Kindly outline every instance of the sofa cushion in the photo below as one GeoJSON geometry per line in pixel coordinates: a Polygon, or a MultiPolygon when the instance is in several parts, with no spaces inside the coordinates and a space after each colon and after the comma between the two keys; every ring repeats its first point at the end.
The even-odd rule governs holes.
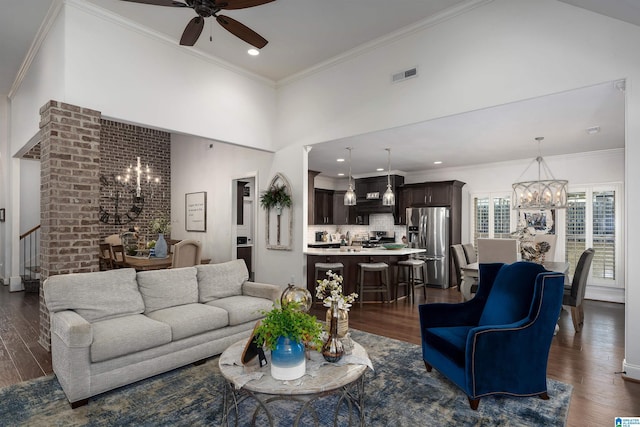
{"type": "Polygon", "coordinates": [[[235,296],[214,300],[207,303],[209,305],[222,308],[228,313],[229,325],[237,325],[251,321],[255,321],[264,317],[263,311],[270,311],[273,307],[272,301],[263,298],[259,298],[240,295],[242,296],[235,296]]]}
{"type": "Polygon", "coordinates": [[[440,327],[426,328],[423,332],[423,339],[433,347],[439,349],[445,355],[459,365],[464,367],[465,361],[466,340],[471,326],[458,326],[456,327],[440,327]]]}
{"type": "Polygon", "coordinates": [[[242,285],[248,278],[248,272],[245,262],[241,259],[222,263],[201,265],[196,265],[199,291],[199,301],[206,303],[215,299],[233,296],[242,295],[242,285]]]}
{"type": "Polygon", "coordinates": [[[93,324],[93,342],[90,348],[92,362],[99,362],[166,344],[172,342],[171,329],[169,325],[149,318],[144,315],[139,314],[98,321],[93,324]]]}
{"type": "Polygon", "coordinates": [[[51,276],[46,280],[43,288],[47,307],[52,313],[64,310],[72,310],[91,323],[102,320],[134,314],[141,314],[144,310],[144,303],[136,281],[136,273],[134,269],[117,269],[101,272],[79,273],[51,276]]]}
{"type": "Polygon", "coordinates": [[[220,308],[197,303],[194,303],[157,310],[148,314],[148,317],[167,324],[171,327],[173,341],[188,337],[212,330],[221,328],[228,325],[228,315],[226,311],[220,308]]]}
{"type": "Polygon", "coordinates": [[[165,308],[198,302],[198,285],[195,267],[183,267],[185,268],[168,269],[140,272],[137,275],[137,282],[144,301],[145,307],[144,312],[145,314],[165,308]]]}

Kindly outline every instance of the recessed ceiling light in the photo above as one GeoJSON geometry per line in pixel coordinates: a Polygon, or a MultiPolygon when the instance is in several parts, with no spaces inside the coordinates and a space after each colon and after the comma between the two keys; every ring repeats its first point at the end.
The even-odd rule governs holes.
{"type": "Polygon", "coordinates": [[[260,54],[259,50],[254,48],[252,48],[248,50],[247,53],[252,56],[256,56],[260,54]]]}
{"type": "Polygon", "coordinates": [[[444,162],[440,161],[434,161],[433,163],[436,165],[442,164],[444,162]]]}
{"type": "Polygon", "coordinates": [[[586,129],[586,132],[591,135],[594,134],[599,133],[600,131],[600,127],[598,126],[594,126],[586,129]]]}
{"type": "Polygon", "coordinates": [[[343,158],[339,158],[335,160],[338,162],[343,162],[346,160],[343,158]]]}
{"type": "Polygon", "coordinates": [[[377,168],[376,171],[383,171],[386,169],[382,168],[377,168]]]}
{"type": "Polygon", "coordinates": [[[338,176],[345,176],[345,174],[343,173],[338,173],[338,176]]]}

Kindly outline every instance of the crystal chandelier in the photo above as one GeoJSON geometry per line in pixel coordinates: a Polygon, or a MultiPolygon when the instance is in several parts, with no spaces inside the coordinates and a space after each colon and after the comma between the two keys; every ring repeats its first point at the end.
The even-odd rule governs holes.
{"type": "Polygon", "coordinates": [[[546,163],[540,154],[540,144],[544,137],[536,137],[535,139],[538,143],[539,153],[537,157],[529,164],[521,176],[522,177],[535,161],[538,165],[538,179],[534,181],[521,181],[513,184],[512,203],[512,209],[561,209],[567,207],[567,191],[568,181],[555,179],[546,163]],[[541,179],[543,171],[545,179],[541,179]]]}
{"type": "Polygon", "coordinates": [[[390,176],[390,148],[385,149],[388,153],[388,169],[387,184],[387,188],[384,194],[383,193],[382,204],[385,206],[395,206],[395,196],[391,187],[390,176]]]}
{"type": "Polygon", "coordinates": [[[351,152],[352,148],[348,146],[347,150],[349,151],[349,185],[348,189],[345,193],[344,198],[344,206],[352,206],[356,205],[356,195],[352,184],[351,163],[351,152]]]}

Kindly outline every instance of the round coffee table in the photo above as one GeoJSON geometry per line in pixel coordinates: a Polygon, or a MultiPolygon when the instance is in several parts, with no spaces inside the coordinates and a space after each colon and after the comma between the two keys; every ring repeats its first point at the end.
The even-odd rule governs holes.
{"type": "Polygon", "coordinates": [[[354,341],[351,355],[343,357],[343,361],[354,360],[353,364],[339,364],[326,363],[320,353],[312,351],[307,362],[306,374],[299,379],[288,381],[275,380],[271,377],[269,364],[261,368],[257,364],[244,367],[239,360],[247,340],[243,340],[232,345],[221,355],[219,362],[220,371],[225,379],[223,425],[238,425],[242,415],[240,405],[248,399],[256,402],[249,412],[253,411],[251,425],[264,425],[266,418],[270,426],[280,425],[274,422],[274,410],[278,402],[286,401],[285,411],[293,412],[293,425],[297,427],[301,423],[309,425],[310,418],[316,426],[320,425],[319,412],[315,406],[319,399],[326,396],[336,395],[336,402],[333,408],[333,425],[350,425],[354,424],[364,426],[364,375],[370,363],[365,349],[354,341]],[[344,421],[348,416],[348,424],[344,421]]]}

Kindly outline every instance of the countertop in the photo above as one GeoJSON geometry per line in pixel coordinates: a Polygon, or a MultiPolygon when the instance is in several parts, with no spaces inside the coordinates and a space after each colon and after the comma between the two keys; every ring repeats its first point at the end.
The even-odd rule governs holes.
{"type": "Polygon", "coordinates": [[[242,248],[251,247],[255,246],[251,243],[247,243],[249,244],[236,244],[237,248],[242,248]]]}
{"type": "MultiPolygon", "coordinates": [[[[401,256],[427,252],[425,249],[414,248],[392,249],[386,249],[382,247],[377,248],[363,248],[358,251],[346,251],[342,249],[316,248],[306,248],[303,252],[307,255],[329,255],[352,256],[364,255],[367,256],[401,256]]],[[[348,246],[345,248],[355,248],[352,246],[348,246]]]]}

